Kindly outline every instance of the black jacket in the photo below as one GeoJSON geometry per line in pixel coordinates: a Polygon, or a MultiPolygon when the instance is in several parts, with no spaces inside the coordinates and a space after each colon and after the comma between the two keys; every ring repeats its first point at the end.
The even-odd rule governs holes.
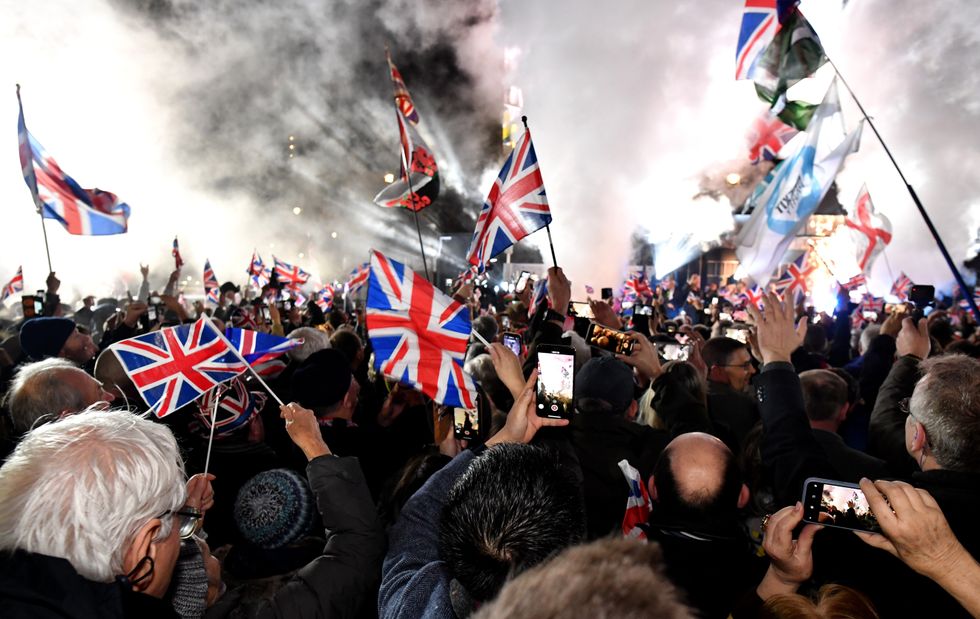
{"type": "Polygon", "coordinates": [[[373,605],[372,592],[377,588],[385,544],[384,535],[362,472],[356,459],[324,456],[312,460],[307,468],[307,473],[322,518],[327,540],[322,555],[302,568],[267,601],[244,600],[241,591],[228,592],[208,613],[207,617],[312,618],[341,618],[356,617],[365,605],[373,605]]]}
{"type": "Polygon", "coordinates": [[[881,479],[889,476],[889,469],[884,461],[847,446],[839,434],[825,430],[815,429],[812,432],[818,443],[826,455],[830,463],[839,475],[839,480],[856,483],[863,477],[874,480],[881,479]]]}
{"type": "Polygon", "coordinates": [[[119,618],[156,619],[174,619],[178,616],[171,606],[162,600],[143,594],[134,592],[117,582],[105,583],[91,581],[78,574],[66,559],[17,550],[12,553],[0,553],[0,615],[7,619],[36,618],[108,619],[119,618]]]}
{"type": "Polygon", "coordinates": [[[736,391],[729,385],[709,381],[707,403],[708,415],[712,423],[719,431],[719,436],[735,454],[739,453],[747,435],[759,420],[759,414],[757,406],[750,396],[736,391]]]}

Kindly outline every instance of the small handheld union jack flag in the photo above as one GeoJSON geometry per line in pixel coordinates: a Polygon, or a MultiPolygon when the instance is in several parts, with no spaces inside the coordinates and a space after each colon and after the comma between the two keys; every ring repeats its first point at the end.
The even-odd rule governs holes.
{"type": "Polygon", "coordinates": [[[273,256],[274,262],[274,267],[279,283],[293,294],[294,298],[304,298],[301,292],[301,287],[308,282],[310,278],[310,274],[299,267],[284,262],[273,256]]]}
{"type": "Polygon", "coordinates": [[[798,303],[801,297],[805,298],[809,291],[809,285],[808,280],[818,268],[810,262],[808,250],[791,263],[785,266],[779,279],[774,282],[776,292],[783,295],[786,299],[792,298],[794,303],[798,303]]]}
{"type": "Polygon", "coordinates": [[[206,259],[203,274],[203,284],[205,291],[207,301],[216,305],[219,303],[219,285],[217,279],[208,259],[206,259]]]}
{"type": "Polygon", "coordinates": [[[324,312],[328,312],[332,310],[335,290],[331,285],[325,285],[315,293],[314,298],[316,305],[324,312]]]}
{"type": "Polygon", "coordinates": [[[345,286],[348,294],[353,294],[360,290],[368,281],[370,273],[370,263],[363,263],[351,271],[345,286]]]}
{"type": "Polygon", "coordinates": [[[22,267],[18,267],[16,274],[13,277],[4,287],[0,293],[0,303],[4,302],[6,299],[15,294],[23,291],[24,287],[22,267]]]}
{"type": "Polygon", "coordinates": [[[192,402],[210,389],[248,370],[248,365],[221,335],[205,316],[195,323],[166,328],[115,343],[109,346],[156,417],[163,417],[192,402]]]}
{"type": "Polygon", "coordinates": [[[894,282],[891,289],[891,293],[903,301],[907,300],[907,297],[909,289],[913,284],[912,280],[902,271],[900,275],[894,282]]]}
{"type": "Polygon", "coordinates": [[[543,180],[529,130],[525,130],[505,162],[480,212],[468,254],[468,262],[483,271],[490,260],[518,241],[549,224],[552,220],[543,180]]]}
{"type": "Polygon", "coordinates": [[[265,266],[259,254],[253,249],[253,255],[247,272],[250,276],[249,281],[251,286],[257,290],[261,290],[264,286],[268,284],[271,279],[271,270],[265,266]]]}
{"type": "Polygon", "coordinates": [[[867,282],[866,277],[864,273],[859,273],[842,284],[845,289],[850,290],[856,289],[862,286],[866,286],[867,282]]]}
{"type": "Polygon", "coordinates": [[[649,518],[652,508],[652,504],[646,486],[643,481],[638,470],[631,466],[628,461],[623,459],[618,464],[629,486],[629,492],[622,526],[623,536],[629,538],[646,539],[646,535],[639,525],[646,524],[649,518]]]}
{"type": "Polygon", "coordinates": [[[386,376],[414,386],[437,402],[449,406],[472,408],[476,406],[476,386],[472,378],[462,370],[471,327],[468,307],[436,289],[427,281],[402,264],[373,250],[367,302],[367,329],[375,354],[375,367],[386,376]]]}
{"type": "Polygon", "coordinates": [[[184,263],[181,256],[179,249],[178,240],[176,235],[173,242],[172,252],[175,262],[175,270],[181,269],[184,263]]]}
{"type": "Polygon", "coordinates": [[[224,333],[230,343],[253,368],[261,377],[270,377],[285,368],[285,364],[277,359],[290,350],[303,344],[303,338],[292,339],[245,329],[228,327],[224,333]]]}

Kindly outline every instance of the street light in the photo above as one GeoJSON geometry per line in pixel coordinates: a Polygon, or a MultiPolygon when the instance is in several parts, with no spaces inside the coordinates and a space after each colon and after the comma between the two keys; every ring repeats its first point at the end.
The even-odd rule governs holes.
{"type": "Polygon", "coordinates": [[[302,210],[302,208],[297,206],[292,209],[293,214],[298,216],[299,215],[301,214],[302,210]]]}
{"type": "Polygon", "coordinates": [[[728,184],[733,186],[739,184],[741,180],[740,174],[733,172],[727,175],[725,179],[728,184]]]}
{"type": "Polygon", "coordinates": [[[394,182],[394,174],[392,173],[385,173],[384,177],[384,181],[386,184],[390,184],[394,182]]]}

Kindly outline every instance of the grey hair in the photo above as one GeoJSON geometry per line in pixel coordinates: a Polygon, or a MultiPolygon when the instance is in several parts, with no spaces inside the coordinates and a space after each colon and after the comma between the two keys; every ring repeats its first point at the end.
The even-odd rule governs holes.
{"type": "Polygon", "coordinates": [[[877,324],[869,324],[860,334],[858,344],[858,351],[862,356],[868,349],[872,340],[880,334],[881,325],[877,324]]]}
{"type": "MultiPolygon", "coordinates": [[[[139,529],[152,519],[181,507],[186,500],[185,473],[175,439],[166,426],[125,411],[88,410],[37,428],[27,434],[0,469],[0,550],[22,550],[66,559],[80,575],[92,581],[109,582],[123,573],[123,556],[139,529]]],[[[157,541],[170,535],[173,518],[163,518],[157,541]]]]}
{"type": "Polygon", "coordinates": [[[43,360],[22,365],[14,376],[4,401],[16,430],[23,432],[29,430],[42,420],[50,421],[55,419],[64,411],[74,412],[85,408],[88,403],[79,391],[62,379],[66,371],[84,372],[77,365],[65,359],[59,358],[49,358],[43,360]]]}
{"type": "Polygon", "coordinates": [[[975,473],[980,473],[980,417],[980,360],[963,355],[953,354],[939,356],[924,361],[919,365],[923,375],[916,385],[909,403],[909,409],[913,418],[924,426],[932,454],[938,464],[944,469],[975,473]]]}
{"type": "Polygon", "coordinates": [[[303,344],[288,351],[287,354],[293,361],[298,363],[303,361],[312,354],[322,349],[330,348],[330,343],[328,334],[318,329],[311,327],[300,327],[290,332],[287,337],[290,339],[303,339],[303,344]]]}

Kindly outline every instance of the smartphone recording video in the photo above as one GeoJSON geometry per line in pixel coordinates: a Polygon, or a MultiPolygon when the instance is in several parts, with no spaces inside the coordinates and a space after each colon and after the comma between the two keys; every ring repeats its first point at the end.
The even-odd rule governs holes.
{"type": "Polygon", "coordinates": [[[687,361],[690,355],[691,349],[691,345],[687,344],[678,344],[657,342],[658,353],[667,361],[687,361]]]}
{"type": "Polygon", "coordinates": [[[538,370],[536,400],[536,411],[538,416],[561,419],[570,419],[573,411],[574,369],[574,349],[568,346],[548,345],[541,345],[537,347],[538,365],[538,370]]]}
{"type": "Polygon", "coordinates": [[[803,521],[832,527],[856,531],[879,532],[880,528],[863,492],[856,484],[817,478],[810,478],[805,481],[803,498],[804,512],[803,521]]]}
{"type": "Polygon", "coordinates": [[[638,315],[651,316],[653,315],[653,306],[647,305],[637,305],[634,310],[634,314],[638,315]]]}
{"type": "Polygon", "coordinates": [[[594,316],[590,304],[585,302],[578,302],[572,301],[569,305],[569,311],[574,315],[581,318],[594,319],[594,316]]]}
{"type": "Polygon", "coordinates": [[[528,284],[530,277],[530,272],[526,271],[521,271],[520,275],[516,283],[514,291],[519,293],[523,291],[528,284]]]}
{"type": "Polygon", "coordinates": [[[519,357],[522,352],[522,339],[519,334],[511,332],[505,332],[502,336],[502,343],[512,351],[519,357]]]}
{"type": "Polygon", "coordinates": [[[613,299],[613,289],[610,287],[605,287],[601,289],[601,299],[605,301],[609,301],[613,299]]]}
{"type": "Polygon", "coordinates": [[[748,337],[749,331],[745,329],[735,328],[727,328],[725,331],[725,337],[731,338],[736,340],[744,344],[748,343],[748,337]]]}
{"type": "Polygon", "coordinates": [[[635,342],[627,333],[618,331],[601,326],[595,323],[590,323],[585,338],[588,344],[617,354],[630,355],[633,350],[635,342]]]}
{"type": "Polygon", "coordinates": [[[477,408],[470,409],[464,408],[454,408],[454,436],[458,439],[475,440],[479,434],[479,412],[477,408]]]}

